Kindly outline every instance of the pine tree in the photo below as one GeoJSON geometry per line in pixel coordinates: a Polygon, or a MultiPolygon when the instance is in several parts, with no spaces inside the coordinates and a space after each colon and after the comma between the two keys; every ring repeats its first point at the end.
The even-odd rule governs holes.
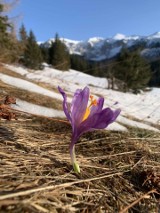
{"type": "Polygon", "coordinates": [[[27,41],[28,37],[26,29],[24,25],[25,24],[22,24],[19,30],[19,41],[20,41],[22,45],[26,46],[27,41]]]}
{"type": "Polygon", "coordinates": [[[24,53],[27,45],[28,39],[28,37],[26,29],[24,25],[25,24],[22,24],[19,30],[19,56],[20,54],[19,58],[19,62],[22,62],[23,64],[24,57],[24,53]]]}
{"type": "Polygon", "coordinates": [[[28,67],[28,68],[35,69],[40,69],[41,67],[42,60],[42,56],[40,48],[36,41],[36,39],[34,34],[31,30],[30,32],[27,40],[26,48],[24,54],[24,65],[28,67]]]}
{"type": "Polygon", "coordinates": [[[40,49],[42,54],[43,61],[47,63],[48,65],[50,63],[49,58],[49,49],[43,45],[40,45],[40,49]]]}
{"type": "Polygon", "coordinates": [[[9,35],[7,31],[10,26],[8,22],[8,18],[7,16],[3,16],[3,6],[4,5],[0,4],[0,55],[4,55],[2,54],[6,53],[6,51],[9,46],[9,35]]]}
{"type": "Polygon", "coordinates": [[[9,17],[5,16],[2,15],[3,11],[3,6],[4,5],[0,4],[0,33],[2,34],[6,34],[7,28],[9,26],[8,22],[8,18],[9,17]]]}
{"type": "Polygon", "coordinates": [[[58,34],[56,34],[55,39],[55,40],[52,44],[49,50],[49,63],[54,67],[61,70],[68,70],[70,67],[70,59],[69,54],[66,47],[64,43],[59,39],[58,34]]]}
{"type": "Polygon", "coordinates": [[[126,90],[131,89],[136,92],[137,91],[145,87],[149,81],[151,77],[151,72],[149,64],[143,59],[137,51],[130,52],[126,49],[122,49],[122,50],[115,64],[115,66],[113,66],[113,72],[115,77],[124,82],[124,88],[123,86],[124,91],[128,91],[126,90]]]}
{"type": "Polygon", "coordinates": [[[2,3],[0,3],[0,60],[4,62],[12,62],[16,61],[18,57],[18,53],[19,49],[16,37],[12,34],[13,30],[13,26],[9,23],[8,18],[9,17],[2,12],[4,12],[3,9],[6,4],[6,2],[4,6],[2,3]]]}
{"type": "Polygon", "coordinates": [[[84,72],[88,70],[89,68],[89,64],[87,62],[82,56],[76,55],[74,55],[74,54],[70,56],[71,68],[72,69],[73,69],[84,72]]]}
{"type": "Polygon", "coordinates": [[[155,61],[151,62],[151,66],[152,76],[150,80],[149,85],[152,86],[160,87],[160,60],[155,61]]]}

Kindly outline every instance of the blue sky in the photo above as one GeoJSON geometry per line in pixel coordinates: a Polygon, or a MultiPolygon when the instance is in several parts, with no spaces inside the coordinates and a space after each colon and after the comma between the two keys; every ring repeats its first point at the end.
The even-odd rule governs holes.
{"type": "Polygon", "coordinates": [[[92,37],[101,37],[105,38],[114,36],[115,34],[119,33],[127,35],[149,35],[154,33],[160,30],[160,0],[21,0],[12,13],[12,15],[17,15],[20,17],[18,21],[19,25],[23,22],[28,32],[31,28],[32,29],[38,41],[45,41],[49,39],[54,37],[56,32],[58,33],[60,37],[66,38],[74,40],[86,40],[92,37]]]}

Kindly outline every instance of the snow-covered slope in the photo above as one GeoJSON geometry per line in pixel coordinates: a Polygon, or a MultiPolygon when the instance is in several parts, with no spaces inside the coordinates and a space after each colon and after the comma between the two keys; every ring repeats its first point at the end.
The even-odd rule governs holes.
{"type": "MultiPolygon", "coordinates": [[[[52,97],[58,100],[62,100],[61,96],[58,92],[45,89],[37,85],[36,82],[43,82],[51,85],[56,88],[59,84],[65,91],[71,97],[77,88],[82,88],[88,84],[92,94],[96,96],[103,96],[105,99],[105,107],[109,106],[113,108],[121,108],[122,111],[116,123],[111,124],[108,129],[125,131],[127,130],[126,125],[129,126],[159,131],[158,129],[160,126],[160,89],[154,88],[150,91],[142,93],[137,95],[128,93],[124,93],[107,89],[107,80],[103,78],[99,78],[88,75],[72,70],[65,72],[50,68],[46,67],[44,70],[38,71],[33,71],[25,69],[24,68],[11,65],[6,65],[7,68],[22,75],[27,78],[24,80],[20,79],[4,74],[0,74],[0,79],[6,83],[19,88],[27,90],[47,96],[52,97]],[[32,80],[32,83],[27,80],[28,79],[32,80]],[[115,105],[113,104],[118,101],[118,104],[115,105]],[[157,128],[153,127],[156,124],[157,128]]],[[[19,100],[19,109],[32,113],[38,114],[43,115],[55,117],[57,116],[62,117],[63,113],[52,109],[42,108],[29,103],[26,103],[19,100]]],[[[69,96],[68,101],[70,102],[71,98],[69,96]]]]}
{"type": "MultiPolygon", "coordinates": [[[[117,34],[111,38],[105,38],[97,37],[91,38],[86,41],[77,41],[66,39],[61,39],[65,44],[69,50],[70,54],[76,54],[85,56],[87,59],[91,60],[98,61],[106,59],[109,59],[115,56],[120,52],[121,48],[125,46],[125,47],[129,48],[135,45],[143,45],[144,47],[144,58],[146,55],[145,50],[146,48],[152,51],[148,52],[147,57],[154,58],[155,54],[155,46],[157,49],[156,45],[160,44],[160,32],[158,32],[148,36],[137,36],[139,35],[126,36],[122,34],[117,34]]],[[[49,47],[54,40],[53,38],[43,43],[40,44],[42,45],[46,45],[44,46],[49,47]]],[[[142,54],[143,56],[143,51],[142,54]]]]}

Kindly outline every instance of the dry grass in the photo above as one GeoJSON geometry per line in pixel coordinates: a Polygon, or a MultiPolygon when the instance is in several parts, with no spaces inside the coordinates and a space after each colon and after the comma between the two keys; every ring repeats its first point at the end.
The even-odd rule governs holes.
{"type": "MultiPolygon", "coordinates": [[[[0,93],[4,95],[8,95],[13,96],[22,100],[27,101],[31,103],[36,104],[47,107],[57,109],[62,109],[62,103],[56,99],[42,95],[32,92],[30,92],[26,90],[20,89],[16,87],[9,85],[5,83],[0,80],[0,93]]],[[[0,73],[2,73],[8,75],[12,77],[19,78],[25,80],[27,79],[23,76],[8,69],[4,67],[0,63],[0,73]]],[[[52,91],[58,92],[56,88],[47,84],[40,82],[36,82],[37,85],[49,90],[52,91]]],[[[34,82],[28,79],[26,80],[33,83],[35,83],[35,82],[34,82]]]]}
{"type": "Polygon", "coordinates": [[[25,77],[24,76],[17,73],[6,68],[2,65],[0,63],[0,73],[4,73],[3,74],[11,76],[17,78],[24,79],[25,81],[25,77]]]}
{"type": "Polygon", "coordinates": [[[62,108],[62,104],[59,100],[49,97],[39,94],[32,92],[31,92],[24,90],[18,88],[13,86],[10,86],[1,81],[0,82],[0,90],[1,94],[6,95],[12,96],[16,98],[18,98],[22,100],[27,101],[31,103],[47,107],[56,109],[60,109],[62,108]]]}
{"type": "MultiPolygon", "coordinates": [[[[76,151],[81,170],[81,174],[75,174],[70,163],[69,146],[71,135],[71,127],[67,122],[63,122],[57,119],[50,119],[21,114],[18,120],[14,120],[10,121],[0,120],[0,213],[73,213],[71,212],[83,213],[159,213],[160,209],[160,134],[148,131],[130,128],[128,133],[105,131],[97,131],[83,135],[76,145],[76,151]]],[[[32,93],[9,86],[0,81],[0,88],[1,96],[9,95],[29,102],[59,109],[61,108],[61,103],[56,100],[38,94],[32,93]]],[[[3,71],[7,74],[14,76],[8,71],[3,71]]],[[[42,84],[40,85],[46,87],[46,85],[42,84]]],[[[19,77],[17,73],[15,77],[19,77]]]]}
{"type": "Polygon", "coordinates": [[[158,213],[160,193],[160,135],[151,132],[140,130],[130,129],[130,133],[109,132],[97,131],[85,134],[76,145],[77,158],[81,167],[81,171],[80,175],[73,173],[68,150],[68,146],[70,142],[71,128],[69,124],[54,120],[50,120],[42,118],[22,116],[18,121],[7,122],[1,119],[0,134],[0,161],[1,165],[0,170],[0,212],[24,213],[31,212],[56,212],[82,212],[86,213],[95,212],[99,213],[106,212],[143,212],[158,213]]]}
{"type": "MultiPolygon", "coordinates": [[[[44,88],[52,91],[52,90],[56,92],[57,92],[57,88],[56,88],[50,84],[44,83],[45,82],[35,81],[34,80],[24,77],[26,76],[20,75],[20,74],[13,71],[9,69],[8,69],[1,64],[0,65],[0,73],[1,73],[11,76],[15,78],[23,79],[24,80],[28,80],[26,81],[34,83],[44,88]]],[[[35,72],[32,70],[27,70],[30,72],[35,72]]]]}

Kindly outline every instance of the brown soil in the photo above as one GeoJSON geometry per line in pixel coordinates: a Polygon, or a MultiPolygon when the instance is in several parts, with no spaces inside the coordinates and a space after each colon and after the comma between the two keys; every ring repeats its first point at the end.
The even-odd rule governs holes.
{"type": "Polygon", "coordinates": [[[107,212],[111,213],[118,212],[143,212],[158,213],[160,199],[160,135],[146,131],[134,129],[130,129],[129,133],[98,131],[85,134],[80,139],[76,145],[76,151],[77,157],[81,170],[81,174],[75,174],[70,163],[69,146],[71,134],[71,128],[69,124],[55,119],[51,120],[43,118],[23,115],[19,115],[19,120],[15,121],[10,121],[0,120],[0,129],[0,212],[22,213],[39,212],[64,212],[68,213],[72,212],[97,213],[107,212]]]}

